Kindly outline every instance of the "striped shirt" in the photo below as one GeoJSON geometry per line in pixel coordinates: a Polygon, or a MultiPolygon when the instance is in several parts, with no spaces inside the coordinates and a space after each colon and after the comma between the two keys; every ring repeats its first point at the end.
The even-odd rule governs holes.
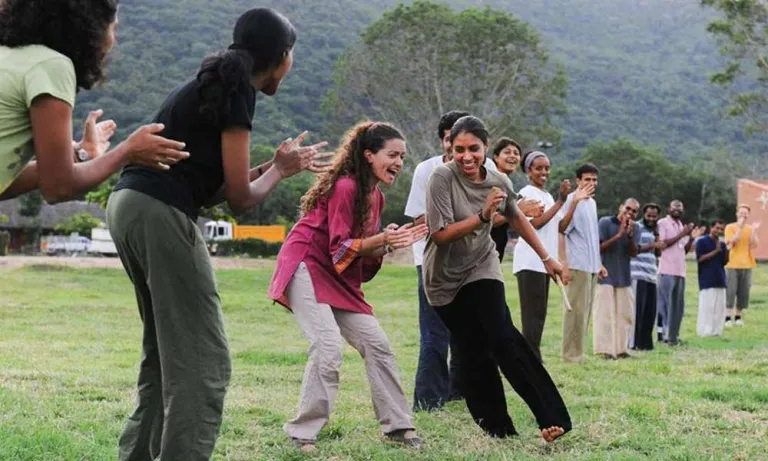
{"type": "MultiPolygon", "coordinates": [[[[657,259],[653,250],[647,252],[639,253],[636,257],[631,259],[631,276],[633,280],[640,280],[649,283],[655,284],[657,280],[657,259]]],[[[655,236],[652,229],[646,226],[644,222],[641,220],[638,221],[640,232],[638,247],[649,245],[655,241],[655,236]]]]}

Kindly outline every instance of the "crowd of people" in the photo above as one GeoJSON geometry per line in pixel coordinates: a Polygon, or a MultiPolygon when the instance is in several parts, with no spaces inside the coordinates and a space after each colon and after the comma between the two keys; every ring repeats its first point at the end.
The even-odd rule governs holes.
{"type": "Polygon", "coordinates": [[[562,359],[572,363],[582,362],[590,318],[594,318],[593,352],[612,359],[629,357],[629,349],[653,349],[653,328],[658,328],[658,341],[677,346],[684,312],[685,256],[695,245],[701,290],[697,331],[702,335],[720,334],[725,326],[744,324],[759,223],[748,224],[750,207],[739,206],[737,222],[725,226],[720,219],[707,228],[683,223],[683,203],[673,200],[664,219],[659,205],[645,204],[638,222],[639,202],[628,197],[614,215],[598,219],[595,199],[600,169],[588,163],[576,170],[575,188],[566,180],[556,187],[556,198],[548,190],[551,161],[543,151],[528,151],[508,137],[491,144],[484,122],[468,113],[454,110],[442,116],[436,129],[443,152],[417,165],[404,213],[413,221],[403,226],[381,223],[385,200],[379,185],[391,185],[403,170],[407,150],[405,138],[397,128],[385,122],[363,122],[348,130],[337,152],[323,152],[326,142],[303,146],[306,132],[277,146],[272,160],[252,168],[248,162],[256,93],[274,95],[292,66],[297,33],[288,19],[271,9],[250,9],[236,21],[229,48],[204,59],[196,76],[176,87],[161,104],[152,124],[141,127],[113,150],[108,149],[116,127],[113,121],[98,122],[101,111],[89,113],[80,142],[72,139],[72,114],[76,94],[103,81],[106,57],[115,42],[118,0],[97,0],[84,10],[78,1],[6,0],[0,4],[0,199],[5,200],[36,189],[51,203],[77,198],[118,171],[121,175],[107,206],[108,226],[128,277],[134,286],[143,333],[137,408],[129,418],[119,441],[119,459],[209,460],[219,432],[232,367],[215,277],[203,236],[194,223],[201,208],[224,202],[238,213],[260,205],[281,180],[308,169],[319,176],[301,201],[301,216],[281,247],[268,296],[290,310],[310,346],[296,416],[283,426],[291,442],[303,451],[314,451],[317,435],[330,418],[339,387],[343,338],[363,356],[375,414],[387,440],[417,448],[423,443],[413,424],[413,410],[439,410],[447,401],[463,399],[476,424],[494,438],[518,434],[507,409],[502,376],[529,406],[546,441],[555,441],[573,428],[564,400],[543,364],[541,345],[551,280],[565,285],[562,359]],[[412,247],[417,274],[420,348],[412,406],[407,402],[389,342],[360,286],[375,277],[386,254],[412,247]],[[515,328],[506,298],[502,264],[510,230],[518,235],[512,266],[518,287],[523,332],[515,328]],[[516,193],[509,176],[520,168],[530,183],[516,193]]]}

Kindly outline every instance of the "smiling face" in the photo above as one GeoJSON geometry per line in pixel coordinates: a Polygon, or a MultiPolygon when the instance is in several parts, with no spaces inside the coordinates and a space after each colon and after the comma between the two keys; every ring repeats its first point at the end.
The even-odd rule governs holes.
{"type": "Polygon", "coordinates": [[[653,207],[648,207],[646,210],[643,218],[646,226],[653,228],[655,227],[659,217],[659,214],[657,209],[653,207]]]}
{"type": "Polygon", "coordinates": [[[511,143],[501,150],[494,160],[498,170],[504,174],[511,174],[515,172],[521,160],[521,155],[519,149],[511,143]]]}
{"type": "Polygon", "coordinates": [[[673,201],[670,205],[669,210],[668,208],[668,213],[671,217],[675,219],[679,219],[683,216],[684,212],[684,207],[682,202],[678,201],[673,201]]]}
{"type": "Polygon", "coordinates": [[[486,149],[487,147],[480,138],[469,132],[461,132],[454,140],[452,145],[453,151],[453,159],[464,176],[473,181],[479,181],[481,172],[481,167],[485,161],[486,149]]]}
{"type": "Polygon", "coordinates": [[[539,188],[544,188],[548,179],[550,172],[550,162],[547,157],[539,157],[534,159],[528,170],[528,175],[529,179],[533,185],[539,188]]]}
{"type": "Polygon", "coordinates": [[[394,138],[385,142],[382,148],[377,152],[366,150],[364,154],[366,159],[370,165],[374,177],[377,182],[383,182],[384,184],[391,185],[402,170],[404,160],[406,153],[406,147],[405,140],[394,138]]]}
{"type": "Polygon", "coordinates": [[[717,223],[712,225],[710,230],[710,234],[712,238],[716,240],[720,238],[721,234],[722,236],[724,232],[724,223],[720,222],[717,223]]]}
{"type": "Polygon", "coordinates": [[[619,208],[619,217],[621,221],[630,220],[634,221],[637,215],[639,207],[639,203],[633,200],[629,200],[622,204],[619,208]]]}
{"type": "Polygon", "coordinates": [[[746,206],[742,206],[738,208],[737,213],[737,220],[742,221],[746,222],[749,217],[750,213],[749,207],[748,209],[746,206]]]}

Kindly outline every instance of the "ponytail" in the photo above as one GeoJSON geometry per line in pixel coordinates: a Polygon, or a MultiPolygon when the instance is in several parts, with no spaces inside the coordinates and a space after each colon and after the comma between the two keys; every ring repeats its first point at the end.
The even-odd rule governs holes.
{"type": "Polygon", "coordinates": [[[198,91],[200,102],[200,114],[212,124],[217,125],[223,124],[231,109],[232,100],[236,94],[249,86],[253,65],[253,60],[248,52],[230,49],[216,53],[207,57],[202,61],[200,69],[197,75],[198,91]]]}

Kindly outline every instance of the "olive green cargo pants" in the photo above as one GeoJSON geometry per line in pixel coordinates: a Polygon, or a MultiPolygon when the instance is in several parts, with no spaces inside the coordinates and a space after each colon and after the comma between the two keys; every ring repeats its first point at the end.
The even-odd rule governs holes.
{"type": "Polygon", "coordinates": [[[124,267],[134,286],[143,327],[143,350],[138,380],[138,405],[128,420],[119,442],[119,460],[124,461],[144,461],[159,458],[163,461],[188,461],[209,460],[220,428],[225,394],[231,372],[230,356],[212,266],[202,234],[197,226],[182,212],[147,195],[131,190],[120,190],[111,195],[107,209],[108,226],[124,267]]]}

